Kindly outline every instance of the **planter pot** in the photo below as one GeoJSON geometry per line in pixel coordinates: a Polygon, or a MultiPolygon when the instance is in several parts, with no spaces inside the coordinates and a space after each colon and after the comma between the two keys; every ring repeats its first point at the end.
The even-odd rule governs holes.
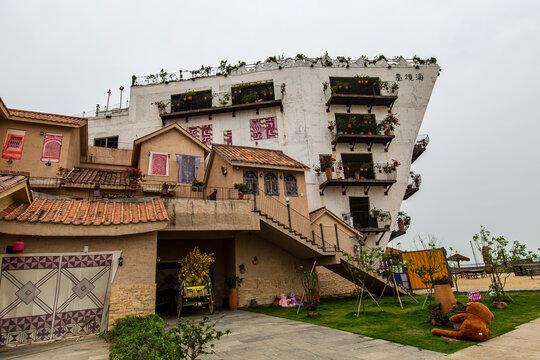
{"type": "Polygon", "coordinates": [[[169,192],[167,188],[162,188],[161,194],[165,196],[168,195],[169,192]]]}
{"type": "Polygon", "coordinates": [[[398,227],[400,232],[405,232],[405,226],[403,221],[402,220],[398,220],[398,227]]]}
{"type": "Polygon", "coordinates": [[[229,289],[229,309],[233,311],[237,310],[238,308],[238,301],[239,303],[238,296],[238,292],[237,288],[232,288],[234,289],[229,289]]]}
{"type": "Polygon", "coordinates": [[[59,180],[60,185],[66,184],[67,180],[62,178],[59,180]]]}
{"type": "Polygon", "coordinates": [[[317,318],[318,316],[318,311],[316,310],[310,310],[312,311],[307,311],[307,316],[310,318],[317,318]]]}
{"type": "Polygon", "coordinates": [[[368,130],[367,135],[372,135],[372,133],[373,132],[369,131],[368,130]]]}
{"type": "Polygon", "coordinates": [[[168,193],[169,196],[174,197],[175,197],[176,192],[174,190],[170,190],[168,193]]]}
{"type": "Polygon", "coordinates": [[[93,192],[93,196],[95,197],[99,197],[100,195],[100,191],[99,189],[95,189],[93,192]]]}
{"type": "Polygon", "coordinates": [[[240,192],[238,194],[238,198],[241,199],[245,198],[244,197],[244,194],[240,192]]]}
{"type": "Polygon", "coordinates": [[[331,179],[332,179],[332,174],[331,167],[330,169],[329,167],[325,169],[325,173],[328,180],[331,179]]]}
{"type": "Polygon", "coordinates": [[[500,301],[495,301],[493,302],[495,306],[499,309],[504,309],[508,307],[507,303],[500,301]]]}
{"type": "Polygon", "coordinates": [[[198,186],[196,185],[192,185],[192,192],[197,192],[198,188],[198,186]]]}
{"type": "Polygon", "coordinates": [[[391,131],[388,129],[386,130],[385,130],[384,134],[387,135],[391,135],[391,131]]]}
{"type": "Polygon", "coordinates": [[[359,180],[361,176],[359,171],[355,171],[354,176],[355,174],[355,179],[359,180]]]}
{"type": "Polygon", "coordinates": [[[138,181],[130,181],[130,188],[137,188],[138,186],[138,181]]]}
{"type": "Polygon", "coordinates": [[[250,306],[251,308],[258,307],[258,301],[257,303],[256,299],[251,299],[250,304],[250,306]]]}
{"type": "Polygon", "coordinates": [[[201,185],[198,185],[198,190],[199,192],[203,192],[203,187],[205,186],[201,185]]]}
{"type": "Polygon", "coordinates": [[[436,304],[441,304],[441,308],[444,313],[449,312],[452,308],[452,306],[456,304],[456,301],[450,284],[444,284],[442,285],[434,285],[435,301],[436,304]]]}

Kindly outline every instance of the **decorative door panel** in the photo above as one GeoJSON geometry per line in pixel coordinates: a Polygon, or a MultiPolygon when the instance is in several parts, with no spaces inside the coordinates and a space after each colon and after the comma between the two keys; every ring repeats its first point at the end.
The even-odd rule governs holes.
{"type": "Polygon", "coordinates": [[[92,254],[86,255],[39,256],[6,256],[2,258],[0,278],[0,346],[11,344],[21,344],[100,332],[111,280],[113,254],[92,254]]]}

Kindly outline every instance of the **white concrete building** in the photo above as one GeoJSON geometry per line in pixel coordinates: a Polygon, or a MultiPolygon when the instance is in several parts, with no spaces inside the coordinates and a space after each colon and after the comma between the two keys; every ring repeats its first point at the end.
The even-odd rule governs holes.
{"type": "Polygon", "coordinates": [[[318,176],[316,171],[307,174],[308,201],[310,212],[324,206],[337,215],[354,224],[359,230],[370,234],[367,242],[386,246],[390,239],[407,186],[411,177],[409,173],[414,151],[416,157],[425,147],[425,140],[415,151],[415,143],[440,68],[433,60],[377,59],[372,62],[363,57],[355,61],[345,59],[335,60],[325,57],[314,59],[296,59],[270,60],[251,66],[208,68],[192,72],[164,73],[133,79],[129,109],[106,117],[104,113],[89,119],[90,145],[97,139],[104,147],[102,139],[117,136],[118,148],[129,148],[134,140],[173,122],[187,129],[206,143],[224,143],[282,150],[288,155],[310,167],[320,166],[320,155],[331,155],[336,161],[332,168],[332,179],[327,179],[324,170],[318,176]],[[369,122],[381,123],[390,113],[399,118],[399,125],[388,135],[384,135],[384,128],[371,129],[369,122]],[[376,220],[372,208],[389,212],[389,217],[384,214],[376,220]],[[396,171],[392,171],[394,159],[400,163],[396,171]],[[331,131],[328,127],[339,119],[331,131]]]}

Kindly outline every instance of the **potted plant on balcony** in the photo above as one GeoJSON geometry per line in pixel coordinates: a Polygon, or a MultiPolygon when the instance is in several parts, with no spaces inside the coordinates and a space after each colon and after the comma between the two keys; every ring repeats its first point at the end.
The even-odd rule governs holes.
{"type": "Polygon", "coordinates": [[[321,167],[318,165],[314,165],[313,168],[314,171],[316,172],[317,176],[320,176],[321,172],[321,167]]]}
{"type": "Polygon", "coordinates": [[[324,92],[328,89],[329,83],[325,81],[325,82],[322,83],[323,87],[323,90],[324,92]]]}
{"type": "Polygon", "coordinates": [[[124,171],[126,178],[128,178],[130,185],[131,188],[137,188],[138,185],[140,181],[143,181],[144,176],[142,172],[139,168],[135,168],[133,167],[131,168],[126,168],[124,171]]]}
{"type": "Polygon", "coordinates": [[[67,182],[67,178],[69,175],[71,171],[72,170],[68,168],[64,168],[60,166],[56,175],[61,177],[60,180],[60,185],[64,184],[67,182]]]}
{"type": "Polygon", "coordinates": [[[242,183],[235,183],[234,186],[234,188],[238,190],[238,197],[239,199],[243,199],[245,194],[248,192],[248,188],[246,184],[242,183]]]}
{"type": "Polygon", "coordinates": [[[97,197],[101,196],[100,191],[100,184],[96,183],[94,186],[93,195],[95,197],[97,197]]]}
{"type": "Polygon", "coordinates": [[[398,227],[400,232],[405,232],[405,226],[409,225],[410,223],[411,218],[405,212],[401,211],[399,211],[397,219],[398,219],[398,227]]]}
{"type": "Polygon", "coordinates": [[[391,113],[387,115],[383,121],[381,121],[381,125],[380,125],[384,131],[385,135],[391,135],[391,131],[392,133],[398,125],[399,127],[399,120],[396,116],[395,114],[391,113]]]}
{"type": "Polygon", "coordinates": [[[328,121],[328,129],[331,131],[333,131],[334,127],[335,127],[336,123],[335,121],[328,121]]]}
{"type": "Polygon", "coordinates": [[[169,193],[169,184],[165,183],[163,183],[162,186],[161,194],[164,196],[167,196],[169,193]]]}
{"type": "Polygon", "coordinates": [[[238,289],[241,285],[243,279],[237,276],[233,276],[235,277],[227,277],[226,280],[227,287],[229,288],[229,309],[233,311],[237,310],[238,308],[238,289]]]}
{"type": "Polygon", "coordinates": [[[327,179],[332,179],[332,174],[334,162],[337,160],[332,157],[331,155],[320,156],[321,162],[321,168],[324,169],[327,177],[327,179]]]}
{"type": "Polygon", "coordinates": [[[169,184],[168,185],[168,194],[170,197],[174,197],[176,193],[174,189],[179,185],[171,183],[169,184]]]}

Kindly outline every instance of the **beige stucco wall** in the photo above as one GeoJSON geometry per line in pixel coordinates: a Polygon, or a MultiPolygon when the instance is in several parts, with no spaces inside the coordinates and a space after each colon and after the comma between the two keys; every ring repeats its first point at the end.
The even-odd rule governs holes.
{"type": "Polygon", "coordinates": [[[261,173],[271,172],[277,175],[279,188],[279,196],[271,196],[285,205],[287,197],[290,201],[291,208],[297,211],[305,217],[309,218],[307,197],[306,192],[306,184],[304,171],[296,171],[284,170],[270,167],[266,168],[233,166],[228,163],[216,152],[212,162],[210,165],[207,188],[220,187],[233,188],[235,183],[244,183],[243,173],[249,170],[256,172],[259,181],[258,185],[261,190],[259,194],[264,197],[264,176],[260,177],[261,173]],[[296,176],[297,182],[298,196],[285,196],[284,174],[291,174],[296,176]],[[228,174],[224,175],[222,171],[222,166],[226,166],[228,174]]]}
{"type": "Polygon", "coordinates": [[[55,177],[59,166],[70,168],[79,164],[80,150],[79,128],[50,125],[48,124],[9,120],[2,120],[0,123],[0,138],[2,150],[4,146],[8,129],[18,130],[22,130],[26,132],[24,140],[22,155],[21,160],[14,160],[10,165],[4,158],[0,163],[0,170],[23,171],[30,172],[32,177],[55,177]],[[46,162],[41,161],[41,156],[45,137],[40,134],[41,132],[46,133],[63,134],[62,144],[59,162],[53,162],[51,166],[45,166],[46,162]]]}
{"type": "Polygon", "coordinates": [[[100,147],[92,146],[88,146],[88,154],[82,166],[90,168],[93,167],[117,169],[123,169],[131,166],[132,150],[100,147]]]}
{"type": "Polygon", "coordinates": [[[205,169],[205,158],[204,149],[199,145],[176,130],[172,129],[149,139],[145,141],[141,144],[138,165],[142,172],[146,175],[145,180],[151,182],[178,182],[178,163],[176,159],[176,154],[183,154],[188,155],[201,156],[196,178],[200,181],[203,181],[205,169]],[[148,175],[149,161],[148,152],[160,152],[169,154],[169,176],[160,176],[148,175]]]}
{"type": "Polygon", "coordinates": [[[317,271],[319,279],[320,296],[342,296],[351,295],[355,289],[355,285],[351,282],[339,275],[323,267],[317,267],[317,271]]]}
{"type": "Polygon", "coordinates": [[[243,278],[243,282],[238,290],[239,298],[239,306],[249,305],[251,299],[256,299],[259,304],[271,304],[275,297],[282,293],[287,293],[292,291],[301,296],[303,291],[301,283],[301,275],[297,268],[301,265],[311,267],[308,263],[297,259],[289,253],[281,249],[259,237],[253,232],[251,236],[247,233],[240,233],[235,240],[236,257],[235,259],[237,276],[243,278]],[[240,273],[239,266],[245,264],[245,273],[240,273]],[[255,256],[259,259],[258,264],[254,265],[252,261],[255,256]]]}

